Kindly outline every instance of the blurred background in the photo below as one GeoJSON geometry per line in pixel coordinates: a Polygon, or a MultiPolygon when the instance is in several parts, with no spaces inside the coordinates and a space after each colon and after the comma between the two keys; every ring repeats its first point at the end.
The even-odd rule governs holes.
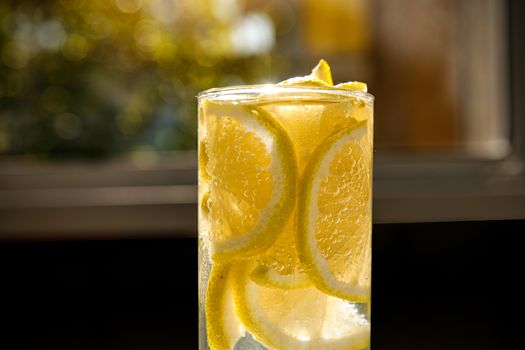
{"type": "Polygon", "coordinates": [[[307,75],[321,57],[329,61],[336,83],[353,80],[366,81],[375,97],[374,262],[374,347],[380,349],[502,349],[516,343],[518,330],[505,321],[514,315],[506,303],[493,302],[497,294],[516,305],[519,234],[525,232],[525,85],[525,52],[520,40],[525,34],[525,6],[515,0],[16,0],[0,1],[0,287],[0,319],[11,326],[0,333],[0,348],[48,349],[192,349],[197,347],[196,200],[196,93],[212,87],[276,82],[292,76],[307,75]]]}

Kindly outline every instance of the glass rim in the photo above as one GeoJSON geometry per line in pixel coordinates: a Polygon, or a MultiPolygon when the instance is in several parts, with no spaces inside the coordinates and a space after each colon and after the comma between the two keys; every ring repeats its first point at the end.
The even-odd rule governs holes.
{"type": "Polygon", "coordinates": [[[374,101],[375,97],[371,94],[367,92],[330,87],[320,86],[298,86],[271,84],[256,84],[252,85],[242,85],[214,88],[209,89],[199,92],[196,96],[198,100],[205,98],[212,99],[219,96],[224,96],[240,94],[258,94],[265,93],[269,95],[278,93],[279,92],[285,92],[302,94],[315,93],[341,97],[356,97],[364,99],[371,103],[374,101]]]}

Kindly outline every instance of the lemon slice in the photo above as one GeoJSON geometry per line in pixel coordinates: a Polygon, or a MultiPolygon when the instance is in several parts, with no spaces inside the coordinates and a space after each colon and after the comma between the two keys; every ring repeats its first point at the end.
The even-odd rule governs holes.
{"type": "Polygon", "coordinates": [[[202,233],[211,242],[210,249],[213,260],[223,262],[260,253],[271,245],[287,221],[294,207],[296,190],[296,164],[294,147],[285,130],[269,114],[258,108],[206,102],[204,108],[208,117],[206,125],[200,132],[205,143],[201,148],[207,153],[201,157],[207,161],[203,172],[210,180],[203,179],[199,185],[201,193],[207,193],[201,201],[201,212],[206,223],[203,227],[202,233]]]}
{"type": "Polygon", "coordinates": [[[370,224],[371,206],[371,141],[368,137],[366,121],[361,121],[330,136],[314,151],[304,171],[302,186],[298,199],[297,232],[297,246],[300,259],[306,267],[312,281],[318,289],[331,295],[353,301],[368,301],[370,293],[370,260],[371,228],[370,224]]]}
{"type": "Polygon", "coordinates": [[[323,294],[315,288],[311,287],[287,290],[263,287],[252,281],[249,277],[250,267],[238,265],[234,271],[234,297],[237,314],[248,331],[261,343],[270,349],[289,350],[354,350],[363,349],[369,346],[370,325],[365,316],[361,313],[357,304],[352,304],[344,300],[323,294]]]}
{"type": "Polygon", "coordinates": [[[208,344],[212,350],[228,350],[232,349],[237,341],[245,332],[244,328],[236,316],[234,305],[232,283],[232,279],[230,275],[231,265],[221,265],[215,264],[211,272],[207,288],[205,312],[206,312],[206,324],[208,344]]]}
{"type": "Polygon", "coordinates": [[[322,58],[317,65],[308,76],[298,77],[291,78],[279,83],[278,85],[308,86],[327,87],[333,87],[333,81],[330,68],[327,62],[322,58]]]}

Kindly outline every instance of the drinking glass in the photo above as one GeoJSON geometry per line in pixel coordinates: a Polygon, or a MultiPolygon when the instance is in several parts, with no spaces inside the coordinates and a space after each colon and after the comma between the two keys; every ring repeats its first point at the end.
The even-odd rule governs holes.
{"type": "Polygon", "coordinates": [[[199,349],[356,349],[369,349],[370,331],[372,158],[373,132],[373,96],[365,92],[322,86],[251,85],[207,90],[198,95],[199,183],[199,349]]]}

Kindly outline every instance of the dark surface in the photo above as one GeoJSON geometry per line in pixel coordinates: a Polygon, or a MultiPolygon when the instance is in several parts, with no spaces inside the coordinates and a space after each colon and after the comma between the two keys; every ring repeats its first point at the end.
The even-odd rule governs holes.
{"type": "Polygon", "coordinates": [[[513,349],[520,348],[522,331],[523,293],[522,280],[523,252],[522,237],[525,232],[525,221],[490,222],[382,225],[375,227],[373,253],[373,349],[420,350],[513,349]]]}
{"type": "MultiPolygon", "coordinates": [[[[3,295],[0,316],[4,323],[10,325],[0,333],[15,336],[17,348],[30,349],[195,349],[197,336],[197,248],[195,240],[146,240],[30,243],[5,243],[0,245],[1,286],[3,295]]],[[[11,349],[13,345],[11,338],[4,346],[5,337],[0,337],[0,349],[11,349]]]]}
{"type": "MultiPolygon", "coordinates": [[[[0,319],[3,325],[0,331],[0,349],[197,349],[197,251],[195,239],[150,239],[146,240],[51,242],[0,242],[0,319]]],[[[521,322],[514,322],[514,316],[522,310],[521,263],[523,252],[521,236],[525,233],[525,221],[501,222],[378,225],[374,227],[373,349],[425,350],[460,349],[515,349],[521,341],[521,322]]]]}

